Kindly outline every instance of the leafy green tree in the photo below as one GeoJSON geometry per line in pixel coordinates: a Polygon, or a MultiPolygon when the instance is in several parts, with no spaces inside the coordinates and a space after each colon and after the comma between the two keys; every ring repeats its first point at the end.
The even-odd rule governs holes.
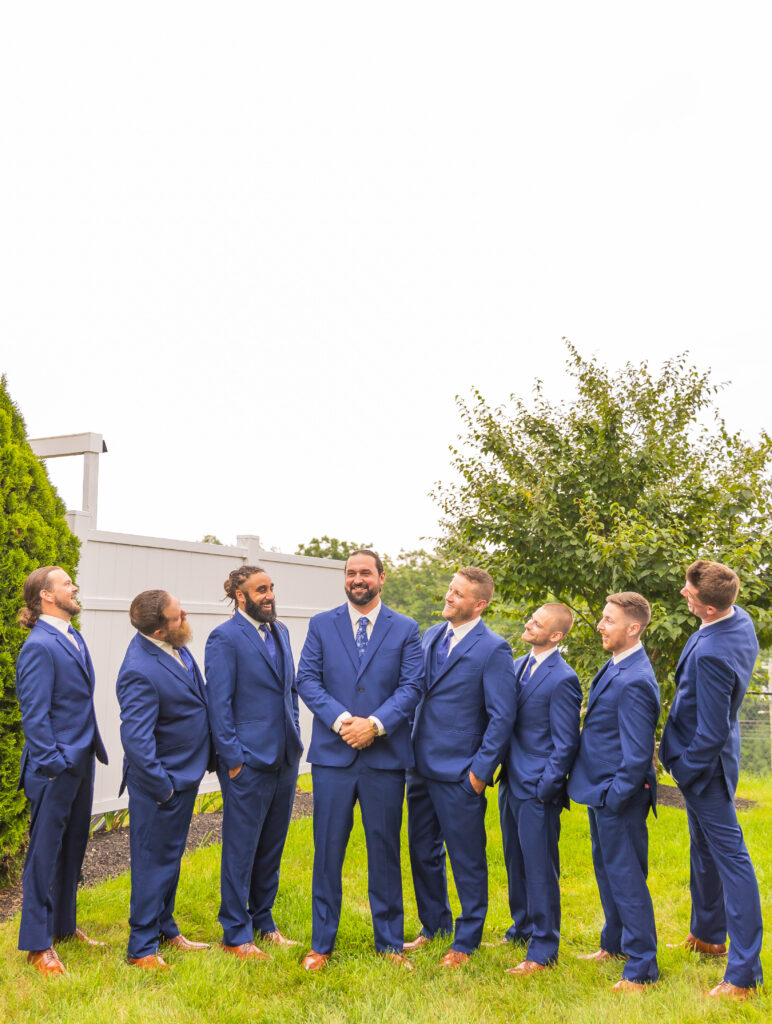
{"type": "Polygon", "coordinates": [[[361,548],[372,549],[372,544],[368,543],[359,544],[324,535],[318,538],[314,537],[306,544],[300,544],[295,553],[301,555],[339,560],[346,560],[351,552],[361,548]]]}
{"type": "Polygon", "coordinates": [[[718,388],[682,355],[666,362],[657,374],[643,361],[614,373],[567,342],[567,367],[577,389],[571,403],[550,404],[537,380],[530,403],[512,395],[507,404],[493,408],[477,390],[469,401],[457,400],[466,432],[453,452],[453,463],[462,483],[440,487],[435,495],[444,514],[442,554],[449,561],[481,564],[490,570],[512,617],[521,620],[543,600],[562,600],[574,610],[577,622],[567,642],[568,655],[586,685],[605,658],[595,628],[608,593],[626,590],[641,591],[652,604],[653,618],[645,639],[667,705],[672,696],[674,671],[681,648],[697,624],[679,595],[687,565],[700,556],[721,561],[733,566],[742,579],[741,602],[753,616],[763,645],[772,640],[772,491],[769,474],[772,440],[765,432],[755,444],[729,432],[714,403],[718,388]]]}
{"type": "Polygon", "coordinates": [[[383,558],[387,575],[382,596],[387,605],[417,621],[422,631],[441,619],[444,598],[453,570],[434,555],[423,550],[401,552],[397,559],[383,558]]]}
{"type": "Polygon", "coordinates": [[[0,544],[0,878],[7,873],[12,859],[23,843],[26,827],[26,802],[23,794],[16,791],[22,744],[21,717],[15,691],[15,661],[27,632],[17,625],[17,614],[22,604],[22,584],[30,572],[41,565],[58,564],[73,576],[78,559],[79,543],[67,526],[64,506],[48,479],[45,469],[27,443],[24,421],[7,392],[6,378],[0,378],[0,544]]]}
{"type": "Polygon", "coordinates": [[[206,543],[221,546],[224,544],[216,535],[210,534],[205,534],[198,543],[206,543]]]}

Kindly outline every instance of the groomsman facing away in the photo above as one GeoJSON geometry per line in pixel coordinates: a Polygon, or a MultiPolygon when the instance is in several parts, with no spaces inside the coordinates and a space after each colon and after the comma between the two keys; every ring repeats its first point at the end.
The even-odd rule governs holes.
{"type": "Polygon", "coordinates": [[[753,995],[762,983],[761,950],[763,930],[758,883],[734,806],[740,760],[740,735],[738,712],[750,681],[759,648],[752,619],[735,603],[740,581],[733,569],[716,562],[698,560],[688,568],[682,594],[691,613],[701,620],[700,628],[688,639],[676,670],[676,692],[658,752],[663,765],[676,780],[686,804],[690,836],[690,884],[692,904],[690,931],[683,944],[691,951],[716,958],[726,955],[726,935],[731,939],[724,979],[707,994],[741,1000],[753,995]]]}

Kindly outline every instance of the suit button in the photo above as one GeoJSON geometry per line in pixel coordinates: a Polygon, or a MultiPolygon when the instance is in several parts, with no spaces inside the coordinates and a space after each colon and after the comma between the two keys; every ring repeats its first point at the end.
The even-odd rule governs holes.
{"type": "Polygon", "coordinates": [[[359,687],[359,692],[364,692],[364,687],[359,687]]]}

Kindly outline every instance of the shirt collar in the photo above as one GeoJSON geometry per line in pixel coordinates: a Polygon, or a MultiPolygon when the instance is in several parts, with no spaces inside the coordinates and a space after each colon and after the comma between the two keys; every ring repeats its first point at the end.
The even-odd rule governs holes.
{"type": "Polygon", "coordinates": [[[719,622],[723,621],[732,617],[735,615],[735,608],[733,607],[723,615],[718,618],[714,619],[709,623],[701,623],[699,629],[701,629],[714,625],[719,622]]]}
{"type": "Polygon", "coordinates": [[[533,652],[533,648],[531,649],[531,653],[529,657],[533,657],[535,661],[535,667],[540,665],[547,658],[557,649],[557,645],[556,645],[537,655],[533,652]]]}
{"type": "Polygon", "coordinates": [[[243,616],[248,622],[252,624],[255,629],[259,631],[262,626],[267,625],[270,629],[271,624],[259,622],[251,617],[244,611],[238,607],[237,612],[243,616]]]}
{"type": "Polygon", "coordinates": [[[448,623],[448,628],[452,629],[455,640],[459,641],[465,637],[480,621],[480,616],[477,617],[464,623],[454,627],[448,623]]]}
{"type": "Polygon", "coordinates": [[[381,601],[379,600],[375,607],[371,609],[367,614],[363,613],[361,609],[349,602],[347,604],[351,622],[354,628],[357,626],[359,621],[363,616],[367,618],[372,626],[374,626],[381,608],[381,601]]]}
{"type": "Polygon", "coordinates": [[[67,634],[70,626],[70,622],[58,617],[45,614],[41,614],[38,619],[55,628],[63,634],[67,634]]]}
{"type": "Polygon", "coordinates": [[[615,665],[632,655],[643,648],[642,642],[638,641],[635,645],[622,653],[613,655],[613,662],[615,665]]]}

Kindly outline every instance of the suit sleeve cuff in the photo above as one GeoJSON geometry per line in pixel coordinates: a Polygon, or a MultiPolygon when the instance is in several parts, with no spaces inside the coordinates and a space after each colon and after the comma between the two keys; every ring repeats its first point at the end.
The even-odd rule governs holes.
{"type": "Polygon", "coordinates": [[[338,734],[340,730],[342,723],[349,720],[353,717],[350,712],[344,711],[336,718],[332,725],[332,731],[338,734]]]}

